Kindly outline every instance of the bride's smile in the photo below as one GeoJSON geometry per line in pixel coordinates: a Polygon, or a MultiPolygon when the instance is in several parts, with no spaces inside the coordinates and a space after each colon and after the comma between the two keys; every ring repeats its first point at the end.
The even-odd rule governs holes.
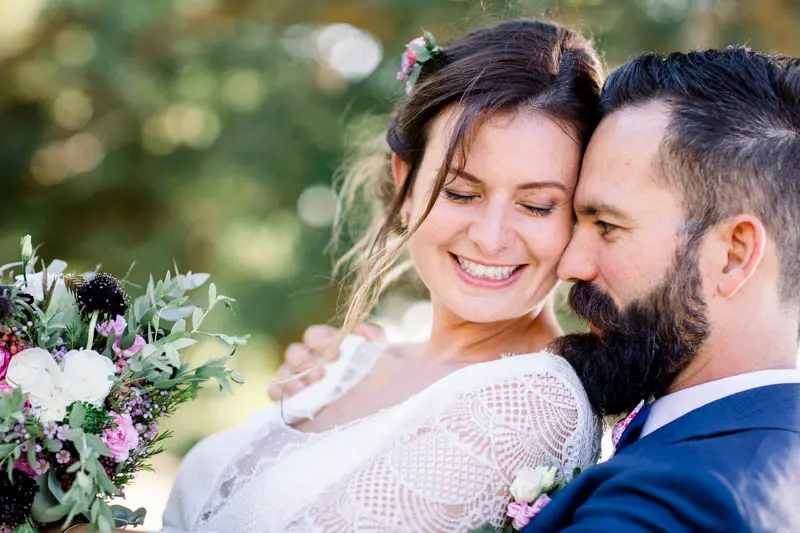
{"type": "MultiPolygon", "coordinates": [[[[572,224],[571,197],[576,182],[580,157],[580,145],[544,113],[521,110],[492,117],[481,124],[471,140],[465,161],[451,169],[430,212],[409,240],[409,248],[417,271],[430,292],[435,314],[446,313],[470,322],[483,323],[516,319],[539,311],[542,302],[557,284],[556,267],[570,236],[572,224]]],[[[451,142],[453,127],[463,110],[455,105],[433,121],[427,147],[412,190],[402,209],[412,224],[424,213],[443,159],[451,142]]]]}

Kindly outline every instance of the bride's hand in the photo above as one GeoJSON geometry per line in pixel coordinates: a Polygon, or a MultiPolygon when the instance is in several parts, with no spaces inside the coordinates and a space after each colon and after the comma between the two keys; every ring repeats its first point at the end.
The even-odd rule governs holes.
{"type": "MultiPolygon", "coordinates": [[[[338,346],[337,341],[340,333],[339,329],[322,325],[315,325],[306,329],[302,343],[294,343],[288,346],[285,352],[285,362],[279,369],[277,374],[278,380],[269,386],[268,392],[272,399],[276,401],[295,394],[310,384],[320,380],[324,375],[323,363],[336,360],[338,356],[338,346]]],[[[354,329],[354,334],[360,335],[371,341],[385,341],[385,332],[380,326],[369,324],[361,324],[354,329]]]]}

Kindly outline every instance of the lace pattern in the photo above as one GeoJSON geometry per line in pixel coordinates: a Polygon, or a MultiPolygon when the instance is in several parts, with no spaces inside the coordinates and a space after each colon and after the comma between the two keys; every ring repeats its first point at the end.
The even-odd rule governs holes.
{"type": "Polygon", "coordinates": [[[291,531],[314,531],[341,532],[358,530],[383,531],[461,531],[478,526],[487,521],[500,526],[510,496],[508,489],[518,469],[540,465],[559,465],[564,472],[570,472],[596,459],[599,424],[589,419],[578,384],[565,381],[564,374],[552,370],[522,375],[463,394],[452,405],[422,420],[419,426],[399,440],[385,452],[327,490],[319,500],[303,509],[287,529],[291,531]]]}
{"type": "Polygon", "coordinates": [[[519,468],[544,464],[559,465],[567,473],[596,459],[599,448],[600,424],[593,414],[575,373],[563,359],[546,353],[522,355],[461,368],[398,405],[324,433],[302,433],[285,424],[313,415],[355,385],[372,369],[384,346],[365,344],[344,354],[324,380],[284,404],[283,415],[278,407],[265,410],[246,426],[215,435],[198,445],[183,462],[165,517],[165,532],[200,531],[262,532],[267,531],[448,531],[469,529],[488,521],[501,522],[511,481],[519,468]]]}

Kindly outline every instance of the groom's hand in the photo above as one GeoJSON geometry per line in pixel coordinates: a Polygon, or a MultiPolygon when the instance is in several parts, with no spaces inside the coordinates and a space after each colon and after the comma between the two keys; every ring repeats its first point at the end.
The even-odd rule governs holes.
{"type": "MultiPolygon", "coordinates": [[[[277,381],[269,386],[268,392],[272,399],[276,401],[295,394],[310,384],[320,380],[324,375],[323,363],[336,360],[339,356],[337,343],[340,333],[339,329],[323,325],[315,325],[306,329],[302,343],[294,343],[288,346],[285,352],[285,362],[279,369],[277,375],[277,381]],[[280,382],[307,371],[306,375],[281,383],[280,382]]],[[[385,331],[379,326],[365,323],[359,325],[354,329],[353,333],[364,337],[371,341],[385,341],[385,331]]]]}

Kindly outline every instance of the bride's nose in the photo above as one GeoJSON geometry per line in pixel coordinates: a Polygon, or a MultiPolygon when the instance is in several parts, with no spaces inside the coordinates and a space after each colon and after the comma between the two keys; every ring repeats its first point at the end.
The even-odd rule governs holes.
{"type": "Polygon", "coordinates": [[[500,202],[487,202],[476,211],[475,216],[471,222],[468,231],[468,238],[488,257],[496,255],[509,247],[513,241],[514,235],[509,223],[508,207],[500,202]]]}

